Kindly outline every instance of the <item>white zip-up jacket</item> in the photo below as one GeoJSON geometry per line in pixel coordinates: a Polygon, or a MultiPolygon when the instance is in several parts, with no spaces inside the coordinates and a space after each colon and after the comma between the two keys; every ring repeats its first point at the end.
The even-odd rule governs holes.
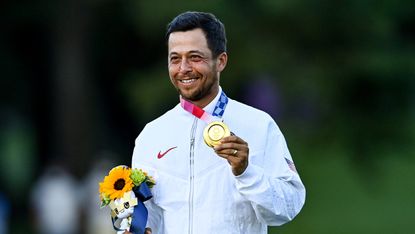
{"type": "MultiPolygon", "coordinates": [[[[249,164],[245,171],[239,176],[234,176],[227,161],[215,154],[214,150],[205,144],[203,138],[203,130],[207,124],[182,108],[178,105],[160,117],[147,124],[136,140],[132,161],[132,168],[140,168],[152,175],[156,181],[156,185],[152,188],[153,198],[145,203],[149,213],[147,227],[152,228],[153,234],[187,234],[258,234],[267,233],[267,226],[281,225],[293,219],[300,212],[305,200],[305,189],[295,168],[284,138],[280,130],[272,118],[264,112],[231,99],[230,98],[223,116],[224,121],[235,134],[247,142],[249,147],[249,164]]],[[[219,91],[217,97],[203,109],[211,114],[222,91],[219,91]]]]}

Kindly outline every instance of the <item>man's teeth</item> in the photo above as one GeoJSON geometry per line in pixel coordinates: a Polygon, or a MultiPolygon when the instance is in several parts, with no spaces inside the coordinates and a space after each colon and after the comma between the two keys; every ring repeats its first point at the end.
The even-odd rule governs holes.
{"type": "Polygon", "coordinates": [[[182,83],[190,83],[196,80],[197,79],[189,79],[185,80],[181,80],[182,83]]]}

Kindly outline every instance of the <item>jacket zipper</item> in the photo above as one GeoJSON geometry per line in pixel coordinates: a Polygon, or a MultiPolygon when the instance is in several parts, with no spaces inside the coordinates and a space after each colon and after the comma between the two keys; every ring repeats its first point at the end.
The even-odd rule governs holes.
{"type": "Polygon", "coordinates": [[[190,182],[189,201],[189,232],[187,233],[192,234],[193,232],[193,206],[194,186],[194,156],[195,138],[195,134],[197,126],[197,118],[195,118],[192,126],[190,138],[190,174],[189,178],[190,182]]]}

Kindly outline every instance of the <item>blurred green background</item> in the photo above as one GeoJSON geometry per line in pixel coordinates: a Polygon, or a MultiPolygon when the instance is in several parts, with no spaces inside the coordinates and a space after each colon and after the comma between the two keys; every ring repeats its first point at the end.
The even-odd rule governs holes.
{"type": "MultiPolygon", "coordinates": [[[[68,0],[8,1],[0,2],[0,184],[0,233],[44,233],[38,208],[35,204],[46,195],[33,195],[46,190],[40,182],[50,168],[58,167],[70,180],[69,191],[74,191],[77,219],[72,224],[74,233],[100,233],[88,227],[89,210],[98,207],[98,194],[86,195],[88,190],[96,191],[96,182],[103,174],[94,177],[90,174],[97,168],[106,171],[111,165],[130,164],[135,139],[145,123],[165,112],[179,101],[168,79],[164,35],[166,24],[176,15],[186,10],[209,11],[219,17],[227,29],[229,62],[221,77],[222,86],[230,97],[268,111],[275,119],[283,132],[307,190],[306,204],[295,220],[281,227],[272,227],[268,233],[375,233],[413,233],[415,157],[415,8],[412,0],[341,0],[337,1],[319,0],[310,1],[288,0],[205,1],[117,0],[68,0]],[[89,195],[97,204],[85,202],[89,195]]],[[[53,210],[57,215],[67,208],[53,210]]],[[[67,200],[64,195],[58,204],[67,200]]]]}

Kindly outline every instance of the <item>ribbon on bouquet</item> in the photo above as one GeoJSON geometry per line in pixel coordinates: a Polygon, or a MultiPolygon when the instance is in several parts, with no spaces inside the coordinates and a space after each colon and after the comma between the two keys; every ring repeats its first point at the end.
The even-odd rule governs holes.
{"type": "Polygon", "coordinates": [[[133,234],[142,234],[145,232],[145,228],[147,223],[148,213],[147,209],[144,205],[144,202],[152,198],[152,195],[150,190],[146,183],[142,183],[141,185],[134,189],[134,192],[138,200],[138,204],[134,207],[134,210],[132,222],[130,230],[133,234]]]}
{"type": "MultiPolygon", "coordinates": [[[[144,202],[152,198],[152,195],[150,190],[147,184],[143,182],[140,186],[136,187],[133,188],[133,191],[137,199],[137,205],[134,206],[134,210],[131,218],[132,218],[130,229],[130,232],[134,234],[144,234],[147,222],[148,216],[148,211],[144,204],[144,202]]],[[[124,230],[116,227],[115,222],[119,219],[116,217],[112,217],[112,221],[114,229],[118,231],[124,231],[124,230]]]]}

